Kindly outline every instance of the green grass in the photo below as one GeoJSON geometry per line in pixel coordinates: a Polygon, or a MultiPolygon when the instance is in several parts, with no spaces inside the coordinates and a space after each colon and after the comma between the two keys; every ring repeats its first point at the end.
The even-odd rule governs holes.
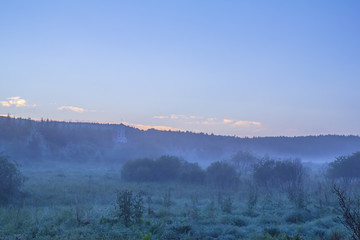
{"type": "Polygon", "coordinates": [[[0,239],[52,239],[194,239],[284,239],[285,234],[292,236],[298,234],[302,239],[317,240],[327,240],[346,239],[347,234],[337,217],[335,196],[331,195],[329,188],[324,187],[322,192],[316,192],[315,183],[308,183],[306,189],[306,207],[302,209],[296,209],[295,205],[288,200],[285,193],[276,191],[266,193],[260,190],[257,204],[252,211],[248,211],[248,200],[249,190],[245,184],[236,191],[219,191],[210,187],[179,184],[175,183],[128,183],[121,181],[119,169],[87,169],[73,168],[65,169],[58,168],[54,170],[23,170],[27,178],[24,189],[28,194],[22,206],[6,206],[0,207],[0,239]],[[136,192],[141,191],[144,195],[144,205],[147,210],[147,196],[151,197],[151,207],[154,211],[154,215],[148,215],[146,210],[141,224],[127,228],[115,217],[116,192],[121,189],[128,189],[136,192]],[[219,199],[226,199],[230,197],[232,203],[231,210],[224,212],[219,199]],[[164,203],[165,196],[170,190],[170,207],[164,203]],[[328,193],[330,197],[326,202],[320,198],[328,193]],[[334,238],[335,234],[341,238],[334,238]]]}

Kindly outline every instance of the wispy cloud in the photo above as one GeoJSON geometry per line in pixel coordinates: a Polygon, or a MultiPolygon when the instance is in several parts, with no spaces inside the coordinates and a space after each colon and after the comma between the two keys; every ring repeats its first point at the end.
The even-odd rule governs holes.
{"type": "Polygon", "coordinates": [[[237,121],[233,124],[236,126],[260,126],[261,124],[261,122],[251,121],[237,121]]]}
{"type": "Polygon", "coordinates": [[[190,115],[192,116],[183,115],[171,114],[170,117],[170,119],[174,119],[172,120],[179,119],[186,120],[195,119],[199,119],[204,118],[200,116],[196,116],[190,115]]]}
{"type": "Polygon", "coordinates": [[[232,123],[235,121],[231,119],[223,119],[223,123],[227,124],[232,123]]]}
{"type": "Polygon", "coordinates": [[[170,117],[166,116],[153,116],[154,119],[167,119],[170,117]]]}
{"type": "Polygon", "coordinates": [[[26,100],[21,98],[22,97],[16,96],[18,97],[11,97],[6,99],[8,100],[4,101],[0,101],[0,104],[4,107],[12,107],[14,106],[18,108],[23,107],[36,107],[36,105],[35,104],[31,105],[27,105],[26,102],[27,102],[26,100]]]}
{"type": "Polygon", "coordinates": [[[217,119],[213,117],[193,116],[192,114],[191,116],[180,114],[172,114],[168,116],[155,116],[152,118],[162,120],[166,119],[175,121],[178,123],[182,123],[187,125],[210,126],[222,126],[228,128],[252,128],[257,127],[257,128],[262,126],[262,123],[257,121],[250,121],[231,119],[229,118],[217,119]]]}
{"type": "Polygon", "coordinates": [[[201,116],[189,115],[191,116],[180,114],[172,114],[168,116],[163,116],[159,115],[157,116],[153,116],[154,119],[164,119],[181,120],[190,120],[201,119],[205,118],[201,116]]]}
{"type": "Polygon", "coordinates": [[[72,106],[61,106],[57,108],[59,109],[57,110],[68,110],[73,111],[78,113],[82,113],[87,111],[89,111],[83,108],[72,106]]]}

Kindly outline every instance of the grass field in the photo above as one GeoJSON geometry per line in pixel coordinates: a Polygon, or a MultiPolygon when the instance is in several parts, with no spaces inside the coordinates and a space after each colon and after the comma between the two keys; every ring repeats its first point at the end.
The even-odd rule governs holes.
{"type": "Polygon", "coordinates": [[[309,177],[304,189],[304,206],[300,208],[289,199],[286,192],[279,190],[272,190],[256,189],[252,183],[243,179],[238,190],[226,191],[212,188],[204,185],[189,185],[174,183],[131,183],[123,182],[120,177],[120,169],[116,167],[110,169],[98,168],[86,168],[74,167],[70,168],[53,167],[41,170],[22,169],[27,179],[24,186],[26,194],[22,204],[11,206],[4,206],[0,208],[0,239],[50,239],[189,239],[307,239],[312,240],[321,239],[332,240],[348,238],[348,234],[338,218],[336,197],[331,191],[331,184],[326,184],[321,178],[309,177]],[[144,206],[144,214],[140,223],[127,227],[117,218],[119,210],[116,206],[117,192],[124,189],[142,193],[144,206]],[[151,215],[147,213],[151,208],[151,215]]]}

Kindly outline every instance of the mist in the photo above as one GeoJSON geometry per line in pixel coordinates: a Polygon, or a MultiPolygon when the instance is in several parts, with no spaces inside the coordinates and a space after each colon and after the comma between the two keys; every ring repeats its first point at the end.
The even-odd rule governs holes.
{"type": "Polygon", "coordinates": [[[1,173],[3,177],[1,188],[0,236],[5,239],[62,239],[66,238],[75,239],[129,239],[335,239],[344,239],[352,233],[338,220],[342,213],[337,200],[346,196],[333,194],[333,185],[338,186],[339,192],[356,198],[359,194],[357,186],[357,173],[353,176],[348,166],[358,167],[356,150],[360,148],[360,137],[329,135],[323,136],[243,138],[177,131],[142,130],[122,124],[110,124],[67,122],[44,120],[38,121],[7,116],[0,118],[1,173]]]}
{"type": "Polygon", "coordinates": [[[163,1],[84,1],[29,1],[0,1],[0,240],[215,240],[360,240],[360,71],[360,1],[203,1],[199,0],[163,1]]]}

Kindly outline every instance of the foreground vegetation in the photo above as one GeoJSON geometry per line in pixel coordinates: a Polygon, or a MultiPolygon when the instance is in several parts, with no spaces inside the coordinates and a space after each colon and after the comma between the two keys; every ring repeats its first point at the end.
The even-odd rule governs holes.
{"type": "MultiPolygon", "coordinates": [[[[301,205],[298,198],[293,198],[286,186],[269,187],[244,176],[240,180],[235,188],[227,189],[208,182],[196,184],[190,184],[182,181],[152,182],[131,182],[122,180],[120,168],[95,168],[79,166],[50,166],[46,168],[22,169],[26,179],[23,189],[24,197],[20,203],[1,205],[0,210],[0,239],[169,239],[319,239],[333,240],[340,239],[348,239],[351,234],[341,222],[341,212],[338,208],[338,199],[332,188],[335,180],[331,181],[318,171],[314,172],[307,171],[301,190],[301,205]]],[[[347,182],[347,193],[358,196],[359,183],[355,181],[347,182]]],[[[276,162],[269,161],[273,171],[277,171],[276,162]]],[[[260,163],[258,169],[265,165],[260,163]]],[[[336,180],[340,185],[341,181],[336,180]]]]}

